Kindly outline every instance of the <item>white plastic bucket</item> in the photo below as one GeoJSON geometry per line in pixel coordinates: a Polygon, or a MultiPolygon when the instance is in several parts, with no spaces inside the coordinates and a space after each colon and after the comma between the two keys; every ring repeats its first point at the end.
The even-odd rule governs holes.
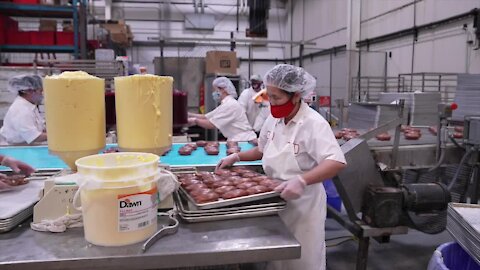
{"type": "Polygon", "coordinates": [[[89,156],[78,159],[76,163],[79,175],[79,188],[74,199],[74,206],[82,211],[85,236],[86,240],[92,244],[104,246],[121,246],[136,243],[147,239],[157,231],[157,219],[158,191],[157,186],[159,175],[158,163],[159,156],[148,153],[110,153],[89,156]],[[81,207],[77,207],[78,199],[80,193],[81,207]]]}

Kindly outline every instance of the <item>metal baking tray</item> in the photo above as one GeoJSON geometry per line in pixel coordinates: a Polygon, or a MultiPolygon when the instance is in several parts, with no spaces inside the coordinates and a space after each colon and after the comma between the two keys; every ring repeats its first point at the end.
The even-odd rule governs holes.
{"type": "MultiPolygon", "coordinates": [[[[20,211],[16,214],[10,217],[6,218],[0,219],[0,233],[8,232],[16,227],[24,221],[29,218],[33,215],[33,209],[36,201],[29,206],[20,211]]],[[[45,180],[58,172],[59,171],[53,171],[49,170],[51,171],[36,172],[30,176],[26,178],[29,181],[41,181],[45,180]]],[[[21,186],[27,186],[26,184],[21,186]]]]}
{"type": "Polygon", "coordinates": [[[188,210],[189,204],[188,200],[182,197],[177,192],[174,194],[175,206],[176,211],[181,218],[186,221],[192,223],[214,221],[226,220],[242,218],[256,217],[263,216],[274,215],[285,208],[285,205],[274,206],[264,207],[258,207],[249,209],[241,210],[237,210],[241,207],[229,207],[224,210],[233,209],[228,212],[217,212],[212,213],[211,210],[193,210],[197,212],[193,214],[186,213],[183,211],[193,211],[188,210]],[[207,213],[202,213],[204,211],[207,213]]]}
{"type": "Polygon", "coordinates": [[[251,195],[230,199],[221,199],[221,198],[217,201],[213,202],[198,204],[189,194],[189,193],[180,186],[179,190],[185,195],[192,204],[199,209],[208,209],[221,208],[227,206],[236,205],[244,203],[257,201],[270,198],[279,197],[280,193],[273,191],[257,194],[251,195]]]}
{"type": "Polygon", "coordinates": [[[192,223],[215,221],[233,219],[243,218],[256,217],[264,216],[273,215],[277,214],[279,210],[275,209],[273,210],[265,210],[247,213],[237,213],[220,215],[216,215],[192,217],[186,216],[180,212],[178,213],[181,218],[186,221],[192,223]]]}
{"type": "Polygon", "coordinates": [[[183,198],[177,192],[175,195],[176,205],[178,206],[178,210],[185,216],[194,217],[198,216],[221,215],[229,214],[246,213],[257,212],[263,210],[275,210],[279,211],[284,209],[286,206],[286,202],[281,199],[269,199],[253,204],[235,207],[230,207],[214,209],[200,210],[197,209],[191,210],[191,208],[195,208],[188,200],[183,198]]]}
{"type": "Polygon", "coordinates": [[[30,208],[25,210],[11,218],[7,219],[0,220],[0,233],[8,232],[20,224],[25,220],[29,218],[33,215],[33,206],[30,208]]]}

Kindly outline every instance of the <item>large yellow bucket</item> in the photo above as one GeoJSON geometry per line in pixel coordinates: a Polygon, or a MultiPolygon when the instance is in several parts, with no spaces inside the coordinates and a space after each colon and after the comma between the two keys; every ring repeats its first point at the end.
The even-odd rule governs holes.
{"type": "Polygon", "coordinates": [[[92,244],[104,246],[121,246],[136,243],[148,238],[157,231],[157,215],[158,195],[157,186],[159,175],[158,163],[159,159],[158,155],[147,153],[133,153],[115,153],[94,155],[81,158],[75,162],[79,172],[79,189],[74,199],[74,204],[76,208],[82,211],[85,236],[86,240],[92,244]],[[80,193],[81,207],[78,207],[78,195],[80,193]]]}
{"type": "Polygon", "coordinates": [[[105,80],[80,71],[71,72],[67,71],[59,75],[47,76],[44,81],[45,101],[45,111],[48,139],[48,147],[50,152],[60,157],[72,170],[76,170],[75,165],[75,161],[79,158],[97,153],[105,147],[105,80]]]}
{"type": "Polygon", "coordinates": [[[161,155],[171,147],[172,141],[172,131],[173,115],[172,111],[173,95],[172,88],[173,82],[173,78],[168,76],[144,75],[131,75],[133,76],[115,77],[115,89],[116,115],[118,146],[122,151],[133,152],[146,152],[161,155]]]}

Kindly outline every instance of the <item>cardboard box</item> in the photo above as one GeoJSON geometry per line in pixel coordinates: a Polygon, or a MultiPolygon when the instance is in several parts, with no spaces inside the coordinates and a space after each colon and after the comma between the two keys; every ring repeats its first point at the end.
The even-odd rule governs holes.
{"type": "Polygon", "coordinates": [[[209,51],[206,55],[206,73],[209,74],[217,73],[224,74],[236,75],[237,73],[238,60],[236,56],[236,52],[226,51],[209,51]]]}
{"type": "Polygon", "coordinates": [[[57,31],[57,21],[55,20],[51,20],[41,19],[40,22],[39,31],[57,31]]]}
{"type": "Polygon", "coordinates": [[[42,5],[61,5],[60,0],[39,0],[39,3],[42,5]]]}
{"type": "Polygon", "coordinates": [[[72,32],[74,31],[73,26],[73,25],[72,21],[68,20],[64,20],[62,23],[62,31],[65,32],[72,32]]]}
{"type": "Polygon", "coordinates": [[[115,43],[126,47],[131,46],[132,41],[133,39],[133,35],[130,29],[130,26],[125,24],[124,21],[119,21],[119,23],[117,24],[103,24],[102,27],[107,30],[109,31],[110,39],[115,43]]]}
{"type": "Polygon", "coordinates": [[[128,29],[125,24],[102,24],[104,25],[100,25],[105,29],[108,30],[111,34],[122,33],[126,34],[128,31],[128,29]]]}

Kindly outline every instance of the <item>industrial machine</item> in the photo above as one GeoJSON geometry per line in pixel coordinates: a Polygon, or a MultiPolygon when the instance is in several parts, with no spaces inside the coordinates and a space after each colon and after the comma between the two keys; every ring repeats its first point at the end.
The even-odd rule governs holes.
{"type": "MultiPolygon", "coordinates": [[[[370,126],[365,126],[358,137],[346,141],[340,138],[339,142],[349,165],[333,180],[344,205],[347,215],[342,214],[332,207],[328,205],[328,213],[359,239],[356,269],[366,269],[370,237],[381,243],[388,242],[391,235],[408,233],[408,227],[427,233],[433,234],[444,231],[446,227],[447,207],[449,202],[469,201],[476,204],[478,200],[478,160],[480,116],[466,116],[463,124],[452,120],[452,113],[459,105],[441,102],[438,106],[437,123],[429,129],[425,127],[415,127],[423,134],[416,140],[408,140],[401,134],[401,124],[406,123],[404,110],[405,100],[401,100],[395,104],[368,104],[368,108],[383,107],[389,108],[387,117],[378,116],[382,111],[372,111],[377,115],[375,123],[369,122],[370,126]],[[454,125],[464,124],[463,138],[453,137],[454,125]],[[389,131],[392,135],[392,140],[382,141],[375,139],[375,135],[389,131]],[[396,117],[392,112],[395,107],[396,117]]],[[[358,120],[356,128],[360,128],[358,120]]]]}

